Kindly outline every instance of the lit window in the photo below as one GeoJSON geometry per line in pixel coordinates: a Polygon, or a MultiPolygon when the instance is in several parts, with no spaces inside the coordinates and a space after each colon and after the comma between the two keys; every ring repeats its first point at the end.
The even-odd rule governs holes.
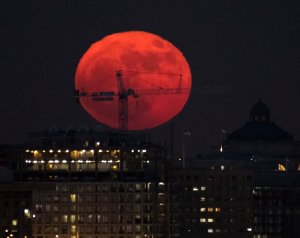
{"type": "Polygon", "coordinates": [[[24,215],[26,218],[30,218],[30,213],[29,209],[24,209],[24,215]]]}
{"type": "Polygon", "coordinates": [[[210,223],[214,222],[214,219],[213,218],[209,218],[206,220],[210,223]]]}
{"type": "Polygon", "coordinates": [[[205,212],[207,210],[205,209],[207,208],[203,207],[201,209],[200,207],[200,212],[205,212]]]}
{"type": "Polygon", "coordinates": [[[205,197],[201,197],[200,200],[201,202],[205,202],[206,198],[205,197]]]}
{"type": "Polygon", "coordinates": [[[220,212],[221,210],[221,208],[215,208],[215,212],[220,212]]]}
{"type": "Polygon", "coordinates": [[[201,186],[201,191],[205,191],[206,189],[206,187],[205,186],[201,186]]]}
{"type": "Polygon", "coordinates": [[[73,225],[71,227],[71,233],[76,233],[76,227],[77,226],[73,225]]]}
{"type": "Polygon", "coordinates": [[[285,166],[281,165],[283,164],[278,164],[278,171],[286,171],[286,170],[285,166]]]}
{"type": "Polygon", "coordinates": [[[34,150],[33,154],[34,156],[34,158],[40,158],[41,157],[41,153],[37,150],[34,150]]]}
{"type": "Polygon", "coordinates": [[[62,222],[67,223],[68,221],[68,215],[62,215],[62,222]]]}
{"type": "Polygon", "coordinates": [[[71,194],[70,197],[71,202],[74,203],[76,202],[76,194],[71,194]]]}
{"type": "Polygon", "coordinates": [[[135,187],[136,187],[136,191],[140,191],[141,189],[141,185],[140,184],[136,184],[135,187]]]}
{"type": "Polygon", "coordinates": [[[74,150],[72,151],[71,151],[70,155],[72,159],[76,159],[79,158],[79,154],[80,156],[79,151],[75,150],[74,150]]]}
{"type": "Polygon", "coordinates": [[[221,165],[221,169],[222,171],[226,168],[225,167],[224,165],[221,165]]]}
{"type": "Polygon", "coordinates": [[[206,222],[206,218],[200,218],[200,223],[205,223],[206,222]]]}
{"type": "Polygon", "coordinates": [[[71,215],[70,219],[71,223],[75,223],[76,219],[76,216],[75,215],[71,215]]]}
{"type": "Polygon", "coordinates": [[[209,212],[213,212],[214,210],[214,209],[210,207],[206,210],[209,212]]]}
{"type": "Polygon", "coordinates": [[[198,188],[197,187],[193,187],[193,191],[198,191],[198,188]]]}
{"type": "Polygon", "coordinates": [[[17,226],[18,224],[18,222],[15,218],[13,221],[12,219],[12,224],[13,226],[17,226]]]}
{"type": "Polygon", "coordinates": [[[213,233],[214,232],[213,229],[208,229],[208,233],[213,233]]]}

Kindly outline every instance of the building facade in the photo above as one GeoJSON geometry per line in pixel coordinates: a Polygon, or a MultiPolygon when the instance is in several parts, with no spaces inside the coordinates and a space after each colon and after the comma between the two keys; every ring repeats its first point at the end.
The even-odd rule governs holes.
{"type": "Polygon", "coordinates": [[[166,154],[163,148],[147,143],[144,139],[136,135],[129,135],[109,133],[96,133],[92,131],[76,132],[56,131],[31,133],[25,146],[16,148],[14,153],[9,153],[3,150],[3,158],[7,160],[6,154],[11,154],[10,159],[16,161],[14,167],[6,163],[6,169],[2,168],[2,173],[10,173],[11,177],[1,176],[7,180],[0,184],[0,199],[2,206],[3,220],[0,224],[0,231],[2,236],[17,237],[50,238],[55,237],[70,238],[147,237],[178,237],[176,226],[170,224],[170,215],[168,201],[168,187],[166,183],[166,154]]]}

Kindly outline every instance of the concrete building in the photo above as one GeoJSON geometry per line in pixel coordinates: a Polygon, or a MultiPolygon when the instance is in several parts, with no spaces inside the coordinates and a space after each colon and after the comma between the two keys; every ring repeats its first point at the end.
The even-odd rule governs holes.
{"type": "MultiPolygon", "coordinates": [[[[74,238],[143,237],[175,237],[179,235],[174,226],[170,224],[168,198],[168,187],[166,183],[166,151],[162,148],[146,142],[144,137],[130,134],[100,133],[91,130],[85,131],[81,137],[81,132],[55,130],[30,134],[25,147],[16,148],[14,153],[10,152],[10,160],[15,160],[16,165],[12,167],[8,164],[0,172],[12,174],[5,182],[0,185],[2,208],[7,207],[0,211],[5,215],[0,225],[0,233],[11,237],[34,238],[74,238]],[[16,201],[20,202],[19,206],[16,201]]],[[[3,158],[7,160],[6,153],[3,149],[3,158]]]]}
{"type": "Polygon", "coordinates": [[[213,156],[213,158],[207,158],[202,160],[190,161],[189,166],[182,169],[174,169],[173,174],[174,187],[177,186],[179,205],[174,209],[179,211],[180,227],[180,237],[232,237],[247,238],[253,237],[253,194],[252,190],[253,186],[253,176],[252,171],[248,164],[241,161],[225,159],[221,157],[213,156]]]}
{"type": "Polygon", "coordinates": [[[250,119],[240,128],[227,135],[227,140],[223,141],[223,154],[240,156],[242,160],[251,165],[253,173],[253,203],[254,213],[253,230],[254,238],[279,238],[300,237],[299,229],[300,213],[299,205],[300,197],[300,142],[294,140],[293,136],[278,126],[271,119],[271,114],[269,108],[260,100],[250,109],[250,119]]]}

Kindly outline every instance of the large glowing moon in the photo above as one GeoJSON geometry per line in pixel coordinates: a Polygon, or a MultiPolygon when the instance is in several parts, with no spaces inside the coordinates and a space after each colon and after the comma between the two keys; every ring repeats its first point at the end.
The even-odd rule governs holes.
{"type": "Polygon", "coordinates": [[[150,33],[139,31],[130,31],[109,35],[91,45],[81,59],[77,68],[75,79],[75,87],[78,97],[80,103],[87,112],[95,119],[99,122],[111,127],[126,130],[139,130],[156,127],[168,121],[181,111],[189,98],[191,86],[191,72],[188,63],[182,53],[171,43],[159,36],[150,33]]]}

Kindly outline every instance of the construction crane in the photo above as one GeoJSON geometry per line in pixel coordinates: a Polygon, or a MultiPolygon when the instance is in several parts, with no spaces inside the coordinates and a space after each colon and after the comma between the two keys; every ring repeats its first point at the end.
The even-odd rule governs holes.
{"type": "Polygon", "coordinates": [[[80,97],[91,97],[94,102],[99,102],[112,101],[116,98],[118,98],[118,113],[119,129],[124,130],[128,130],[128,97],[137,98],[141,96],[152,95],[159,95],[182,94],[189,94],[191,88],[182,88],[182,74],[173,74],[157,73],[134,71],[125,71],[127,72],[147,74],[156,74],[174,76],[179,78],[177,87],[173,88],[166,88],[146,82],[152,84],[155,88],[144,89],[140,89],[126,88],[123,78],[123,72],[126,72],[121,70],[117,70],[116,72],[117,92],[111,91],[92,92],[90,93],[82,91],[77,90],[75,91],[78,101],[80,97]]]}

